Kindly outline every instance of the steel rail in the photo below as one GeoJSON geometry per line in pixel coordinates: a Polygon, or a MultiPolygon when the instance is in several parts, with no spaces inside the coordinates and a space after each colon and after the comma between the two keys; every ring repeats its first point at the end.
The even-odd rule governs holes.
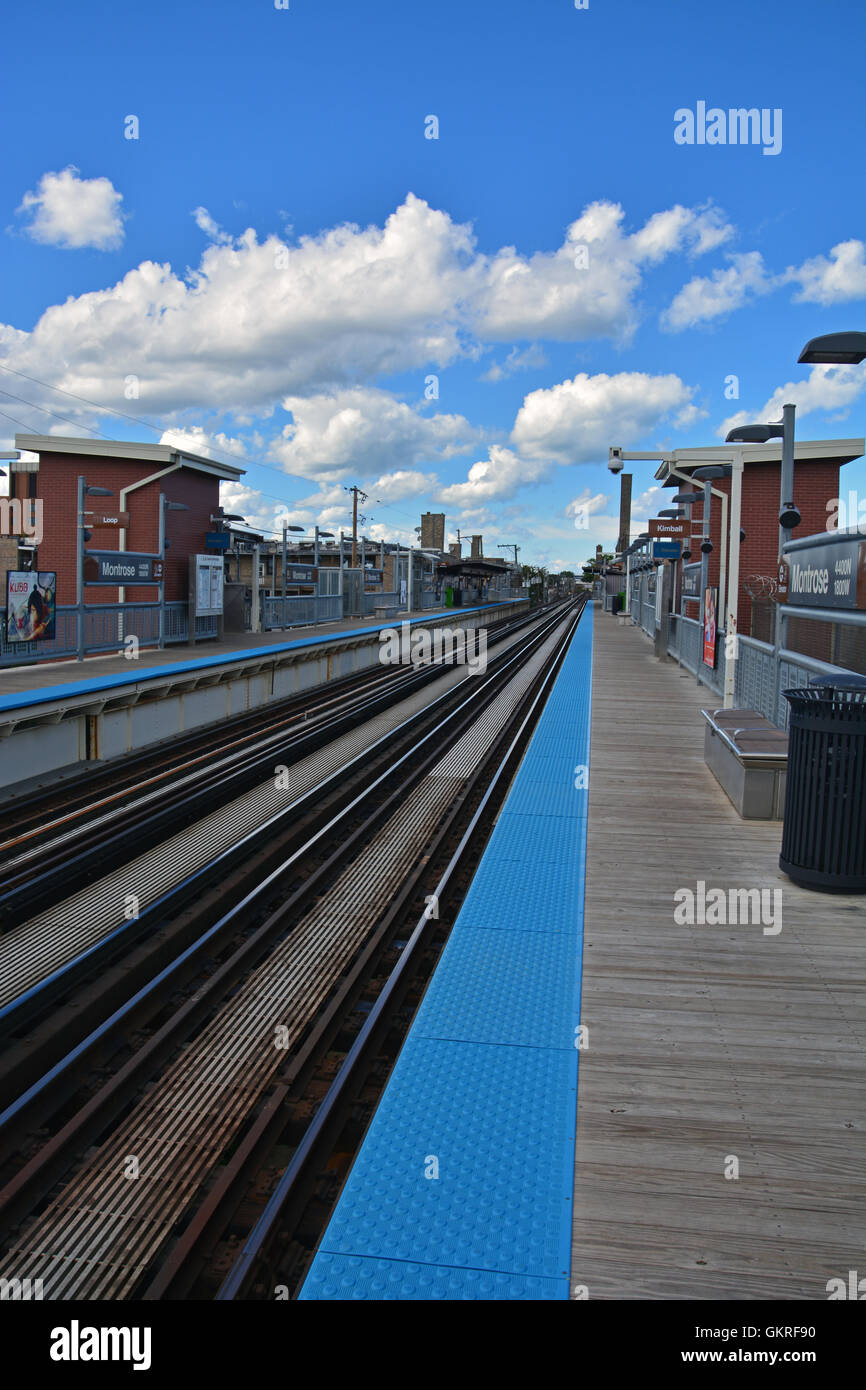
{"type": "MultiPolygon", "coordinates": [[[[311,1164],[321,1164],[322,1152],[332,1141],[341,1123],[341,1107],[346,1097],[360,1087],[358,1072],[376,1046],[390,1005],[410,967],[429,926],[426,911],[419,919],[408,941],[329,1089],[235,1263],[216,1296],[218,1301],[230,1301],[239,1296],[252,1280],[256,1265],[293,1195],[307,1177],[311,1164]]],[[[582,607],[565,637],[515,735],[448,864],[440,877],[433,896],[439,899],[445,895],[450,880],[461,862],[487,806],[538,704],[544,698],[577,627],[582,611],[582,607]]]]}
{"type": "MultiPolygon", "coordinates": [[[[462,714],[464,724],[473,718],[469,705],[477,707],[473,696],[445,715],[421,740],[390,765],[343,810],[261,882],[192,945],[97,1028],[0,1116],[0,1133],[25,1118],[34,1101],[48,1087],[53,1086],[78,1061],[130,1019],[143,1000],[170,985],[179,968],[194,952],[201,952],[261,896],[308,852],[309,846],[336,828],[350,810],[360,806],[366,798],[424,745],[441,734],[441,729],[462,714]]],[[[369,838],[369,825],[362,825],[259,930],[255,932],[197,996],[180,1010],[122,1069],[100,1092],[101,1097],[113,1087],[127,1086],[147,1058],[173,1044],[179,1021],[191,1015],[199,1017],[216,985],[237,971],[238,963],[245,964],[252,960],[276,917],[284,916],[316,892],[336,864],[364,838],[369,838]]],[[[99,1096],[85,1106],[8,1185],[0,1199],[4,1208],[16,1202],[39,1168],[58,1156],[64,1147],[91,1125],[98,1107],[99,1096]]],[[[506,671],[521,659],[522,651],[512,655],[496,675],[485,680],[485,686],[504,683],[506,671]]],[[[379,821],[404,793],[402,786],[375,812],[379,821]]],[[[547,622],[541,632],[529,635],[528,644],[537,645],[543,638],[547,622]]],[[[434,748],[417,774],[422,776],[425,765],[439,754],[434,748]]]]}

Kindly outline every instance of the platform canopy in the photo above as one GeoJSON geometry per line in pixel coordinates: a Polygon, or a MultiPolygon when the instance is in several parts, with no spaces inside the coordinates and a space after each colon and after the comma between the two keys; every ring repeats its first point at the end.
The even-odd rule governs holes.
{"type": "Polygon", "coordinates": [[[443,563],[437,566],[436,572],[437,576],[448,578],[471,577],[486,578],[508,574],[508,569],[503,565],[475,559],[458,561],[449,564],[443,563]]]}

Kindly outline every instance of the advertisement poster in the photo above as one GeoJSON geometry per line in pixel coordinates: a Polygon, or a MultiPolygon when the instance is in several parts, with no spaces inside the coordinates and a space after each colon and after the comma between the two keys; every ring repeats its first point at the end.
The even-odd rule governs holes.
{"type": "Polygon", "coordinates": [[[6,641],[11,642],[25,642],[37,640],[53,640],[56,636],[56,572],[7,571],[7,591],[6,596],[7,630],[6,641]]]}
{"type": "Polygon", "coordinates": [[[704,634],[703,645],[703,663],[714,669],[716,660],[716,648],[717,588],[706,588],[705,594],[704,634]]]}

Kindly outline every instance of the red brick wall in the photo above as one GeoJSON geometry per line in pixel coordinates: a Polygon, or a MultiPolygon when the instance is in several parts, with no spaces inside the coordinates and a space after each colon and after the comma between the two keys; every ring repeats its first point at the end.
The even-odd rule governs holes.
{"type": "MultiPolygon", "coordinates": [[[[43,538],[38,551],[39,569],[58,571],[57,603],[74,604],[76,596],[76,495],[78,474],[84,474],[89,485],[108,487],[113,497],[86,499],[85,509],[111,511],[120,507],[120,489],[159,470],[158,463],[87,456],[41,454],[37,494],[43,502],[43,538]]],[[[167,512],[166,535],[172,542],[166,553],[166,600],[186,599],[188,588],[188,555],[206,552],[205,535],[212,528],[209,518],[219,504],[219,479],[184,468],[133,492],[128,499],[130,521],[125,549],[153,554],[158,551],[158,498],[161,490],[170,500],[186,503],[190,512],[167,512]]],[[[85,550],[118,550],[120,537],[117,529],[94,530],[85,550]]],[[[117,602],[117,589],[89,586],[84,590],[87,604],[117,602]]],[[[156,586],[126,589],[127,601],[155,602],[157,594],[156,586]]]]}
{"type": "MultiPolygon", "coordinates": [[[[749,464],[744,470],[741,525],[747,536],[740,548],[740,575],[738,609],[738,630],[747,636],[750,632],[752,601],[744,586],[749,577],[758,575],[775,577],[778,563],[778,517],[780,498],[781,464],[749,464]]],[[[795,469],[795,499],[803,518],[793,534],[797,537],[811,535],[825,530],[829,514],[826,503],[839,495],[839,463],[831,461],[813,461],[806,463],[797,462],[795,469]]],[[[722,500],[713,496],[711,512],[711,537],[714,547],[710,557],[708,582],[712,586],[719,586],[722,500]]],[[[700,560],[700,540],[702,505],[700,501],[692,507],[693,540],[691,544],[692,562],[700,560]]],[[[730,496],[730,479],[714,480],[713,486],[730,496]]],[[[698,617],[698,604],[690,604],[687,611],[689,617],[698,617]]]]}

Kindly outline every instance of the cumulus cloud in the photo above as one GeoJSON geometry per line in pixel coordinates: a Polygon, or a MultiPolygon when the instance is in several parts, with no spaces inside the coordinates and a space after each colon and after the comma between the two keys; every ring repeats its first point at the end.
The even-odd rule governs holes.
{"type": "Polygon", "coordinates": [[[627,444],[640,438],[670,413],[687,405],[693,390],[673,374],[658,376],[631,372],[609,375],[604,373],[593,376],[583,373],[549,388],[542,388],[527,395],[517,416],[510,440],[524,458],[542,458],[563,464],[587,462],[607,457],[608,446],[613,443],[627,444]]]}
{"type": "Polygon", "coordinates": [[[511,496],[523,485],[540,479],[550,470],[548,461],[521,458],[513,451],[501,445],[491,445],[487,458],[472,464],[465,482],[454,484],[444,488],[439,495],[442,502],[463,508],[470,508],[474,505],[511,496]]]}
{"type": "MultiPolygon", "coordinates": [[[[677,208],[655,215],[633,235],[624,231],[624,209],[611,203],[593,203],[569,226],[559,250],[524,255],[509,247],[489,256],[479,252],[472,230],[410,193],[380,227],[343,224],[290,244],[275,235],[259,240],[253,228],[231,238],[202,206],[192,214],[209,241],[196,268],[181,276],[168,265],[144,261],[114,284],[48,307],[31,332],[2,344],[11,365],[69,391],[123,409],[125,375],[139,376],[141,397],[151,414],[186,409],[263,412],[285,395],[309,395],[372,382],[380,377],[478,357],[485,344],[628,337],[637,322],[636,296],[646,270],[674,252],[699,253],[732,234],[717,212],[677,208]]],[[[537,348],[512,348],[501,371],[537,364],[537,348]]],[[[101,183],[116,199],[107,180],[80,181],[70,171],[58,178],[79,188],[101,183]]],[[[115,202],[113,228],[116,235],[119,215],[115,202]]]]}
{"type": "Polygon", "coordinates": [[[800,284],[800,292],[794,295],[794,302],[809,302],[828,305],[866,297],[866,250],[862,241],[854,239],[836,244],[828,257],[819,255],[779,274],[770,274],[759,252],[728,256],[730,264],[726,269],[715,269],[709,277],[696,277],[683,286],[660,317],[661,328],[674,332],[726,316],[758,297],[770,293],[787,284],[800,284]]]}
{"type": "Polygon", "coordinates": [[[767,274],[760,252],[730,255],[731,264],[725,270],[715,269],[709,277],[696,277],[683,286],[660,317],[661,328],[675,332],[730,314],[755,297],[769,293],[779,283],[778,279],[767,274]]]}
{"type": "Polygon", "coordinates": [[[831,248],[829,258],[820,255],[806,261],[798,268],[789,268],[785,278],[799,283],[801,287],[800,293],[793,296],[796,302],[810,302],[828,305],[866,297],[866,250],[862,241],[852,239],[838,244],[831,248]]]}
{"type": "Polygon", "coordinates": [[[807,379],[779,386],[759,411],[740,411],[726,419],[716,433],[723,438],[731,428],[758,421],[770,422],[780,420],[784,403],[796,404],[798,418],[815,411],[844,412],[866,388],[866,363],[855,365],[814,365],[807,379]]]}
{"type": "Polygon", "coordinates": [[[17,211],[30,219],[26,225],[26,233],[36,242],[68,249],[90,248],[109,250],[118,248],[123,240],[122,196],[106,176],[83,180],[77,167],[71,165],[59,172],[46,172],[39,181],[36,192],[27,191],[17,211]]]}
{"type": "Polygon", "coordinates": [[[477,433],[463,416],[440,414],[427,417],[387,391],[366,387],[358,387],[325,394],[286,397],[281,404],[294,417],[268,451],[290,473],[315,478],[343,478],[351,474],[364,480],[432,458],[445,459],[470,447],[477,433]]]}

